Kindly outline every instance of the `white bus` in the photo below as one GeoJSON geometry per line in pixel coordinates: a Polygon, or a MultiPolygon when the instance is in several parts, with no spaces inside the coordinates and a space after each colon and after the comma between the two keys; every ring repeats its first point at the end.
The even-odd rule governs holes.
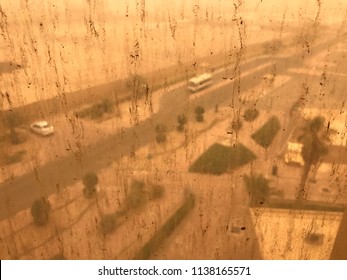
{"type": "Polygon", "coordinates": [[[211,83],[212,85],[212,74],[208,73],[205,73],[203,74],[190,79],[188,82],[188,88],[191,92],[195,92],[209,86],[211,83]]]}

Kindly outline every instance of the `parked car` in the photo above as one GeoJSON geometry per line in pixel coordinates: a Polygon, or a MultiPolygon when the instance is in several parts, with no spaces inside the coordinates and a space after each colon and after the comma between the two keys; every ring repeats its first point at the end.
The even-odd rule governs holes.
{"type": "Polygon", "coordinates": [[[290,164],[296,164],[302,166],[304,166],[304,161],[302,157],[302,152],[303,144],[299,143],[288,142],[287,151],[285,154],[284,159],[285,163],[290,164]]]}
{"type": "Polygon", "coordinates": [[[45,136],[51,135],[54,133],[54,129],[53,125],[52,125],[46,121],[38,121],[33,123],[32,122],[31,127],[30,125],[32,131],[40,135],[45,136]]]}

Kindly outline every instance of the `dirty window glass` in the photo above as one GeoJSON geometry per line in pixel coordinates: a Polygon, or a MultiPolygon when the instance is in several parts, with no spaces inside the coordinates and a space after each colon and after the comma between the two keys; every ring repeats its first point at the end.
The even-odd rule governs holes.
{"type": "Polygon", "coordinates": [[[346,125],[346,48],[347,44],[346,19],[347,2],[343,1],[208,0],[170,1],[141,0],[131,1],[92,0],[48,1],[1,0],[0,6],[0,259],[275,259],[346,259],[347,144],[346,125]]]}

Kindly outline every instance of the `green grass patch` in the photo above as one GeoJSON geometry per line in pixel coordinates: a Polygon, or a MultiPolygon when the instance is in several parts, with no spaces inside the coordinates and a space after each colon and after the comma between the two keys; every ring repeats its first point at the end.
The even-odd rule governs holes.
{"type": "Polygon", "coordinates": [[[244,165],[250,162],[256,158],[254,153],[241,144],[231,147],[224,146],[220,144],[214,144],[204,153],[190,166],[189,171],[196,173],[203,173],[219,175],[222,174],[231,169],[234,169],[244,165]]]}
{"type": "Polygon", "coordinates": [[[256,143],[265,148],[269,147],[280,129],[280,123],[277,117],[273,116],[259,129],[251,136],[256,143]]]}
{"type": "Polygon", "coordinates": [[[245,121],[249,122],[253,122],[259,115],[259,111],[257,109],[253,108],[249,108],[245,110],[244,115],[244,117],[243,115],[245,121]]]}

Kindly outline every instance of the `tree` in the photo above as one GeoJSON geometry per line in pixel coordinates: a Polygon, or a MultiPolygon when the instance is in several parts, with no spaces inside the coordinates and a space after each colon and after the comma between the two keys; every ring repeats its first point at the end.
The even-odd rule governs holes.
{"type": "Polygon", "coordinates": [[[14,111],[9,111],[7,115],[6,113],[5,119],[5,123],[7,127],[10,131],[10,139],[12,144],[20,144],[21,142],[21,140],[16,130],[17,127],[22,124],[23,121],[19,114],[14,111]]]}
{"type": "Polygon", "coordinates": [[[84,194],[88,199],[96,194],[96,186],[98,183],[98,177],[95,173],[91,172],[85,174],[82,180],[83,183],[85,187],[83,191],[84,194]]]}
{"type": "Polygon", "coordinates": [[[149,199],[157,199],[161,198],[164,194],[165,190],[164,190],[163,186],[159,185],[152,185],[149,195],[149,199]]]}
{"type": "Polygon", "coordinates": [[[323,116],[317,116],[307,122],[305,126],[302,128],[303,132],[299,137],[298,140],[303,143],[303,147],[301,152],[304,163],[303,170],[299,187],[299,191],[297,195],[297,199],[302,199],[306,197],[305,188],[310,171],[312,166],[318,164],[319,160],[323,156],[328,152],[327,145],[329,141],[329,134],[328,130],[323,129],[325,120],[323,116]]]}
{"type": "Polygon", "coordinates": [[[39,226],[43,226],[43,225],[47,224],[48,220],[49,220],[49,216],[51,209],[51,205],[47,198],[43,197],[34,202],[32,205],[31,210],[31,214],[34,220],[34,223],[39,226]]]}
{"type": "Polygon", "coordinates": [[[249,193],[251,194],[253,203],[255,201],[257,205],[260,202],[264,202],[267,197],[268,197],[270,192],[269,181],[260,174],[258,175],[254,175],[248,176],[246,174],[243,178],[245,184],[249,193]]]}
{"type": "Polygon", "coordinates": [[[156,127],[156,140],[158,143],[162,143],[166,142],[167,136],[167,129],[165,125],[159,124],[156,127]]]}
{"type": "Polygon", "coordinates": [[[104,113],[104,105],[101,103],[97,103],[93,105],[90,108],[90,117],[93,119],[98,119],[102,117],[104,113]]]}
{"type": "Polygon", "coordinates": [[[106,99],[103,100],[101,104],[102,104],[103,110],[106,113],[111,113],[113,110],[114,105],[111,100],[106,98],[106,99]]]}
{"type": "Polygon", "coordinates": [[[178,124],[177,129],[180,133],[181,132],[184,130],[184,127],[187,122],[187,118],[183,113],[181,116],[180,114],[177,118],[177,119],[179,126],[178,124]]]}
{"type": "Polygon", "coordinates": [[[255,175],[255,174],[250,176],[244,175],[243,178],[244,182],[249,193],[251,194],[252,198],[252,203],[256,205],[261,204],[263,204],[269,196],[273,195],[280,196],[281,192],[269,186],[270,181],[267,179],[261,174],[255,175]]]}
{"type": "Polygon", "coordinates": [[[204,121],[204,117],[203,115],[205,111],[205,110],[202,106],[198,106],[195,108],[196,120],[198,122],[202,122],[204,121]]]}

